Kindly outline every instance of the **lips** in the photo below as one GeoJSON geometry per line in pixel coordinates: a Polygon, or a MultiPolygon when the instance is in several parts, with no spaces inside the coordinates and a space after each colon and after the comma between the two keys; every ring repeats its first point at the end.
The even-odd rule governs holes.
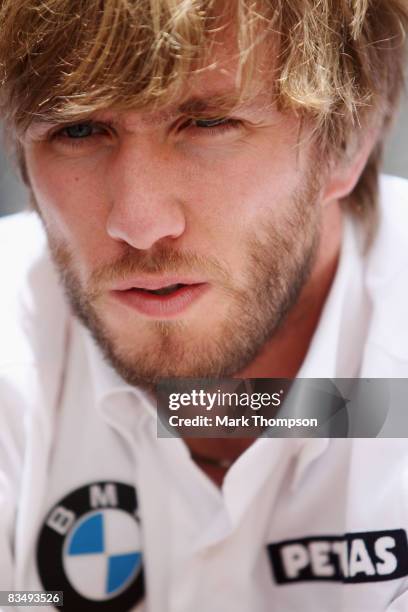
{"type": "Polygon", "coordinates": [[[161,281],[154,279],[148,280],[144,280],[137,281],[141,284],[127,281],[121,284],[119,289],[118,285],[111,291],[111,295],[117,300],[123,304],[150,318],[160,319],[177,317],[181,315],[209,289],[209,284],[205,282],[177,282],[161,281]]]}
{"type": "Polygon", "coordinates": [[[180,284],[182,283],[176,283],[178,284],[174,284],[163,287],[155,290],[142,288],[135,288],[135,290],[146,292],[150,294],[157,295],[168,295],[187,285],[180,284]]]}
{"type": "Polygon", "coordinates": [[[134,289],[154,291],[173,286],[174,285],[195,285],[205,283],[205,279],[186,277],[180,276],[142,277],[143,276],[138,277],[129,277],[125,280],[116,282],[112,287],[112,290],[122,291],[134,289]]]}

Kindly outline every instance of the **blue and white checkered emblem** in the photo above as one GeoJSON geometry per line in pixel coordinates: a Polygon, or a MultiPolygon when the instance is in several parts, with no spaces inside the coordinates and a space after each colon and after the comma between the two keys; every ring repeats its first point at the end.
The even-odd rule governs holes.
{"type": "Polygon", "coordinates": [[[124,511],[112,509],[87,514],[77,523],[67,539],[64,552],[64,567],[66,576],[75,590],[86,598],[99,601],[114,597],[125,589],[141,569],[142,557],[140,551],[139,530],[136,521],[124,511]],[[89,580],[89,573],[88,566],[92,564],[92,581],[89,580]]]}
{"type": "Polygon", "coordinates": [[[44,587],[48,590],[64,590],[64,609],[68,611],[82,609],[91,610],[95,608],[120,612],[127,610],[135,606],[144,596],[144,586],[140,526],[137,514],[136,494],[131,486],[120,483],[97,482],[83,487],[71,493],[52,508],[41,531],[38,543],[38,561],[39,571],[44,587]]]}

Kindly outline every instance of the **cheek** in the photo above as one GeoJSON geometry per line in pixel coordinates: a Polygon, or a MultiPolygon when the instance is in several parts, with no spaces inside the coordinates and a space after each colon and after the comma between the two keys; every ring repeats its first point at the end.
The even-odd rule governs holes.
{"type": "Polygon", "coordinates": [[[257,150],[244,156],[233,156],[228,160],[219,160],[217,167],[205,168],[193,191],[198,195],[197,209],[193,214],[201,216],[196,222],[204,220],[217,229],[218,235],[236,237],[236,231],[256,231],[256,226],[265,220],[278,222],[283,218],[295,195],[304,181],[305,173],[298,161],[293,148],[286,151],[280,151],[279,156],[270,150],[263,153],[257,150]]]}
{"type": "Polygon", "coordinates": [[[26,156],[28,173],[31,187],[38,208],[49,230],[57,240],[62,240],[71,245],[76,252],[94,240],[104,226],[107,207],[104,204],[104,197],[103,172],[92,172],[87,165],[76,160],[59,160],[53,156],[38,152],[28,152],[26,156]]]}

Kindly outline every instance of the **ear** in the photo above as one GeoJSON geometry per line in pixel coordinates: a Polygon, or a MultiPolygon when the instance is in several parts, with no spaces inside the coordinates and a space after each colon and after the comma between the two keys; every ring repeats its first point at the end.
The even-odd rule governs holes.
{"type": "Polygon", "coordinates": [[[326,178],[322,191],[322,204],[327,205],[334,201],[340,200],[350,195],[356,186],[363,171],[367,163],[369,157],[380,135],[380,130],[374,129],[368,129],[363,137],[358,139],[358,143],[353,143],[341,159],[333,163],[328,172],[326,178]]]}

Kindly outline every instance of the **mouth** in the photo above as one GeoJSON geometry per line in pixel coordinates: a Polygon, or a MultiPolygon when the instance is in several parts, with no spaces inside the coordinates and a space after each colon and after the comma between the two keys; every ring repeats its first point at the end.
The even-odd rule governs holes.
{"type": "Polygon", "coordinates": [[[189,285],[185,285],[181,283],[180,283],[170,285],[157,289],[133,288],[133,290],[139,291],[147,293],[151,295],[157,295],[162,296],[174,294],[177,291],[189,285]]]}
{"type": "Polygon", "coordinates": [[[194,283],[183,283],[181,282],[161,284],[155,281],[148,283],[144,282],[139,284],[142,286],[132,286],[121,289],[114,289],[111,293],[115,299],[120,301],[123,304],[150,318],[160,319],[167,318],[173,318],[181,315],[197,301],[209,288],[209,284],[204,282],[194,283]]]}

